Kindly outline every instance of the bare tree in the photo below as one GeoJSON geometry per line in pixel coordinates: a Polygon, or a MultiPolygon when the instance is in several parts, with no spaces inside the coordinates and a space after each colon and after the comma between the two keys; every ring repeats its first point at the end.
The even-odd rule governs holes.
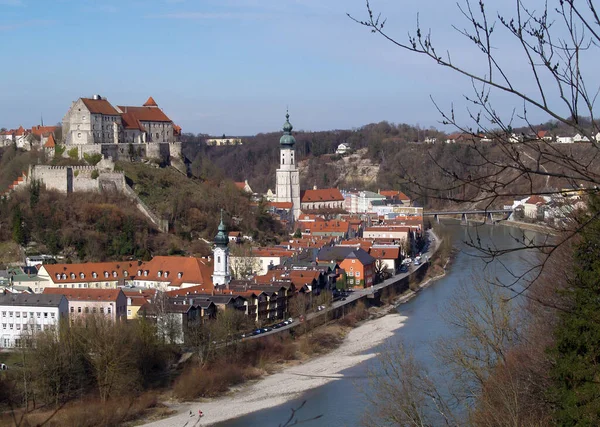
{"type": "MultiPolygon", "coordinates": [[[[404,41],[392,35],[387,19],[373,9],[366,0],[366,19],[350,18],[404,51],[428,58],[434,63],[470,80],[474,93],[465,96],[470,124],[459,123],[453,106],[447,112],[434,103],[442,117],[442,123],[453,126],[468,136],[463,143],[469,147],[468,157],[457,157],[444,164],[431,154],[431,160],[441,171],[441,178],[433,185],[424,185],[401,164],[399,169],[416,193],[488,209],[517,197],[560,194],[556,188],[581,188],[584,192],[595,193],[600,182],[600,142],[595,138],[600,128],[595,115],[595,101],[600,89],[591,78],[590,58],[596,57],[600,46],[600,17],[593,1],[560,0],[530,7],[524,0],[516,0],[513,16],[505,16],[487,10],[491,2],[466,0],[458,5],[466,25],[456,24],[452,27],[465,37],[473,48],[473,57],[479,57],[486,65],[484,72],[456,61],[450,50],[440,45],[430,30],[424,29],[417,18],[416,28],[404,41]],[[533,108],[590,142],[575,149],[540,138],[529,118],[533,108]],[[511,53],[511,63],[520,60],[524,67],[517,78],[508,71],[509,66],[495,47],[502,37],[511,40],[519,48],[511,53]],[[493,95],[511,94],[520,107],[507,114],[502,113],[493,106],[493,95]],[[516,136],[513,128],[516,121],[524,122],[526,130],[516,136]],[[491,143],[479,142],[483,133],[492,137],[491,143]],[[523,75],[527,76],[534,84],[529,84],[523,75]]],[[[470,242],[490,261],[509,251],[532,248],[545,256],[540,264],[504,285],[520,295],[528,288],[514,286],[532,271],[539,275],[547,260],[557,247],[583,230],[595,217],[585,223],[570,225],[567,238],[556,242],[549,239],[544,241],[522,240],[518,248],[480,247],[477,237],[470,242]]]]}

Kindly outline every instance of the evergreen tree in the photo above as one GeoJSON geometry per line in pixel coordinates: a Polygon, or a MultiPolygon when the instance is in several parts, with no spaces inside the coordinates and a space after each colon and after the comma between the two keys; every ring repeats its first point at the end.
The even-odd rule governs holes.
{"type": "Polygon", "coordinates": [[[589,225],[581,235],[581,240],[577,245],[574,255],[574,278],[569,288],[565,291],[572,305],[571,309],[561,315],[556,331],[556,342],[550,353],[555,357],[555,364],[551,372],[554,383],[551,395],[556,407],[555,419],[558,425],[600,425],[600,220],[597,216],[600,212],[600,200],[595,198],[589,202],[589,211],[583,221],[590,221],[589,225]]]}
{"type": "Polygon", "coordinates": [[[13,212],[12,225],[12,236],[14,241],[23,246],[26,242],[26,230],[24,224],[24,219],[20,208],[17,204],[13,212]]]}

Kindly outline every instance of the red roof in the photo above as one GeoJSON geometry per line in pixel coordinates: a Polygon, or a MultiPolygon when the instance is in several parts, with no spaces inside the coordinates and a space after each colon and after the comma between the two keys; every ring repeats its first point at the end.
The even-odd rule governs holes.
{"type": "Polygon", "coordinates": [[[369,254],[373,257],[377,259],[399,259],[400,255],[400,251],[399,247],[379,248],[373,248],[373,247],[369,250],[369,254]]]}
{"type": "Polygon", "coordinates": [[[17,136],[21,136],[26,134],[26,133],[25,129],[21,126],[15,131],[15,135],[17,136]]]}
{"type": "Polygon", "coordinates": [[[322,189],[304,190],[301,194],[301,203],[318,202],[341,201],[344,201],[344,198],[338,188],[329,188],[327,189],[322,189]]]}
{"type": "Polygon", "coordinates": [[[308,230],[312,233],[318,232],[325,233],[346,233],[349,231],[350,223],[343,221],[339,221],[324,221],[306,222],[302,224],[301,231],[308,230]]]}
{"type": "Polygon", "coordinates": [[[105,99],[100,99],[80,98],[84,104],[92,114],[113,115],[119,115],[120,113],[105,99]]]}
{"type": "Polygon", "coordinates": [[[48,138],[44,145],[45,148],[55,148],[55,140],[53,134],[51,133],[48,137],[48,138]]]}
{"type": "Polygon", "coordinates": [[[58,128],[58,126],[41,126],[37,125],[39,126],[33,126],[31,129],[31,133],[32,133],[37,136],[41,136],[44,134],[51,133],[55,132],[58,128]]]}
{"type": "Polygon", "coordinates": [[[135,106],[119,106],[118,108],[125,113],[129,113],[133,115],[137,120],[144,122],[172,122],[165,114],[162,110],[156,107],[148,106],[137,107],[135,106]]]}
{"type": "Polygon", "coordinates": [[[234,185],[239,189],[244,190],[246,185],[246,183],[244,182],[234,182],[234,185]]]}
{"type": "Polygon", "coordinates": [[[126,129],[137,129],[143,132],[145,132],[145,128],[134,114],[129,112],[126,112],[121,115],[123,127],[126,129]]]}
{"type": "Polygon", "coordinates": [[[383,190],[379,193],[383,196],[387,197],[396,198],[400,200],[410,200],[410,199],[407,195],[400,191],[388,190],[383,190]]]}
{"type": "Polygon", "coordinates": [[[150,96],[147,101],[143,104],[143,106],[148,107],[158,107],[158,106],[154,99],[150,96]]]}
{"type": "Polygon", "coordinates": [[[525,203],[528,204],[546,204],[546,200],[542,197],[538,195],[533,195],[535,196],[531,196],[525,203]]]}

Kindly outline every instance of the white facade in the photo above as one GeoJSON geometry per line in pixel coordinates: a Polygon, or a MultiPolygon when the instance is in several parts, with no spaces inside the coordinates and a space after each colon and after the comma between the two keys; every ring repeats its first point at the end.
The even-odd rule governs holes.
{"type": "Polygon", "coordinates": [[[214,259],[213,284],[216,286],[223,286],[227,284],[231,281],[231,276],[229,262],[229,248],[226,246],[216,246],[214,250],[214,259]]]}
{"type": "Polygon", "coordinates": [[[60,319],[66,319],[68,315],[68,304],[67,299],[63,296],[50,296],[53,298],[43,298],[49,301],[57,301],[57,303],[46,303],[34,304],[33,299],[31,295],[20,294],[14,296],[17,301],[22,300],[26,300],[22,303],[12,303],[8,301],[12,296],[6,295],[0,298],[0,348],[10,348],[20,346],[22,339],[38,332],[57,328],[60,319]],[[27,302],[28,298],[31,302],[27,302]]]}
{"type": "Polygon", "coordinates": [[[386,199],[385,196],[380,195],[380,194],[368,191],[361,191],[358,196],[358,208],[357,213],[363,213],[372,212],[373,207],[372,202],[386,199]]]}

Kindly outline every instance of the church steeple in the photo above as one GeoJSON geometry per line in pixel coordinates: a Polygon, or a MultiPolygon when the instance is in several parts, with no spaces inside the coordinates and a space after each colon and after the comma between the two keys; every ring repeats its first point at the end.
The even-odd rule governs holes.
{"type": "Polygon", "coordinates": [[[221,210],[221,218],[217,233],[214,239],[215,246],[213,250],[214,261],[214,265],[212,279],[215,286],[221,286],[228,285],[231,280],[229,261],[229,254],[227,229],[223,221],[223,210],[221,210]]]}
{"type": "Polygon", "coordinates": [[[280,139],[280,144],[283,146],[288,146],[293,147],[295,143],[295,139],[292,135],[292,131],[293,127],[291,123],[289,121],[289,112],[286,111],[286,121],[283,126],[283,133],[284,133],[280,139]]]}

